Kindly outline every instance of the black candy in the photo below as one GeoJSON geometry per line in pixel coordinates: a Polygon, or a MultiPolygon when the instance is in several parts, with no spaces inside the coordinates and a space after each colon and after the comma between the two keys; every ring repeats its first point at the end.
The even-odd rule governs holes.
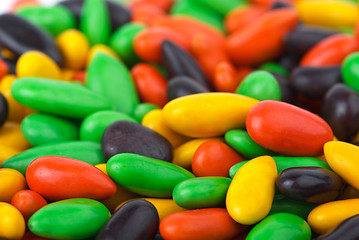
{"type": "Polygon", "coordinates": [[[162,58],[163,65],[167,72],[168,72],[169,78],[173,78],[179,76],[185,76],[189,77],[193,79],[205,87],[210,88],[205,76],[195,59],[180,47],[170,41],[166,40],[162,42],[161,48],[162,58]]]}
{"type": "Polygon", "coordinates": [[[339,140],[344,141],[351,142],[354,138],[358,132],[359,128],[359,95],[355,91],[343,84],[339,83],[331,88],[326,94],[323,101],[320,113],[320,116],[329,124],[332,129],[334,134],[339,140]]]}
{"type": "Polygon", "coordinates": [[[343,185],[341,178],[337,176],[334,172],[323,168],[315,167],[296,167],[283,170],[278,177],[276,181],[276,185],[279,191],[285,196],[291,199],[299,201],[303,201],[311,203],[323,203],[331,201],[335,199],[338,195],[343,185]]]}
{"type": "Polygon", "coordinates": [[[3,95],[3,94],[0,93],[0,127],[4,124],[7,119],[8,115],[8,105],[7,101],[3,95]]]}
{"type": "Polygon", "coordinates": [[[338,83],[342,82],[341,75],[341,66],[317,67],[313,67],[305,66],[303,67],[299,67],[295,68],[290,77],[289,82],[292,89],[297,93],[301,94],[306,97],[319,99],[323,98],[327,91],[334,85],[338,83]]]}
{"type": "Polygon", "coordinates": [[[179,76],[171,79],[169,81],[167,88],[167,95],[169,100],[172,100],[176,98],[193,94],[200,93],[204,93],[209,92],[209,89],[208,89],[199,83],[192,79],[188,77],[184,76],[179,76]]]}
{"type": "Polygon", "coordinates": [[[324,235],[322,235],[317,238],[314,239],[317,240],[358,240],[359,238],[359,215],[355,215],[340,223],[334,230],[324,235]]]}
{"type": "Polygon", "coordinates": [[[281,101],[289,103],[294,103],[295,101],[295,95],[293,90],[289,86],[287,78],[279,74],[271,72],[272,75],[274,76],[278,83],[281,91],[281,101]]]}
{"type": "Polygon", "coordinates": [[[44,53],[54,60],[58,64],[60,65],[62,60],[61,55],[57,47],[53,38],[45,32],[39,28],[28,21],[22,18],[12,14],[2,14],[0,17],[0,45],[8,49],[12,52],[17,56],[19,56],[28,51],[32,50],[36,50],[44,53]]]}
{"type": "Polygon", "coordinates": [[[128,121],[117,121],[108,126],[105,131],[102,138],[102,150],[106,158],[108,159],[117,154],[122,153],[133,153],[165,161],[170,162],[172,161],[173,153],[173,148],[169,141],[162,136],[156,132],[140,124],[128,121]]]}
{"type": "Polygon", "coordinates": [[[297,59],[301,59],[307,51],[311,49],[315,45],[324,39],[328,37],[338,33],[337,31],[330,29],[322,27],[312,26],[308,26],[300,25],[293,31],[287,34],[284,39],[284,46],[286,51],[297,59]]]}
{"type": "Polygon", "coordinates": [[[156,235],[159,224],[159,218],[158,213],[154,205],[145,200],[137,199],[126,203],[117,210],[98,234],[95,240],[152,240],[156,235]]]}

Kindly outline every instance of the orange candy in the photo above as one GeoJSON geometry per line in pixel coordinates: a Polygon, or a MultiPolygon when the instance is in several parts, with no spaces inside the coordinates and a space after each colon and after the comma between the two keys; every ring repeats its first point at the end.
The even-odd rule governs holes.
{"type": "Polygon", "coordinates": [[[200,146],[196,151],[192,161],[192,170],[195,175],[199,177],[214,176],[218,176],[229,177],[229,169],[234,165],[244,160],[242,156],[241,156],[231,148],[227,145],[221,142],[217,141],[207,141],[200,146]]]}
{"type": "Polygon", "coordinates": [[[131,71],[132,76],[136,85],[137,91],[142,101],[156,105],[162,108],[167,102],[167,82],[165,78],[160,74],[160,72],[149,64],[141,63],[134,66],[131,71]]]}
{"type": "Polygon", "coordinates": [[[278,9],[280,10],[270,11],[251,24],[237,31],[229,36],[226,41],[226,48],[229,55],[236,65],[253,66],[275,59],[282,51],[283,45],[283,37],[295,27],[299,19],[297,12],[292,9],[278,9]]]}
{"type": "Polygon", "coordinates": [[[167,28],[159,27],[153,27],[146,29],[141,32],[135,37],[133,45],[136,53],[140,58],[146,61],[161,62],[161,45],[164,40],[168,40],[173,42],[181,47],[186,50],[188,50],[190,45],[189,40],[182,35],[175,31],[167,28]]]}
{"type": "Polygon", "coordinates": [[[144,4],[136,5],[132,10],[131,20],[134,22],[139,22],[149,26],[152,26],[154,21],[155,22],[157,18],[161,18],[166,16],[164,11],[160,8],[155,5],[146,3],[142,3],[144,4]]]}
{"type": "Polygon", "coordinates": [[[38,210],[47,204],[46,200],[39,194],[38,193],[31,190],[23,190],[18,192],[12,197],[11,204],[17,208],[22,214],[24,217],[25,221],[26,221],[38,210]]]}

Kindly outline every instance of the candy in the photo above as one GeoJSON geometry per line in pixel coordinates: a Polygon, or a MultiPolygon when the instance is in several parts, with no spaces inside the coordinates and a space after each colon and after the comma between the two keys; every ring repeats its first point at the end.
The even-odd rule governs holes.
{"type": "Polygon", "coordinates": [[[193,240],[198,239],[231,239],[244,231],[247,227],[237,223],[230,217],[225,209],[217,208],[208,208],[206,209],[192,210],[175,213],[165,218],[160,224],[160,234],[166,239],[178,239],[180,240],[189,239],[193,240]]]}
{"type": "Polygon", "coordinates": [[[273,201],[271,209],[268,215],[271,215],[277,213],[290,213],[294,215],[298,216],[306,220],[309,214],[318,204],[315,204],[304,202],[292,200],[287,198],[282,195],[276,195],[273,201]]]}
{"type": "Polygon", "coordinates": [[[114,155],[107,163],[107,169],[109,176],[115,180],[118,183],[128,189],[136,193],[151,197],[171,197],[174,187],[179,183],[190,178],[194,178],[194,175],[188,171],[174,164],[159,160],[150,158],[136,154],[128,153],[114,155]],[[133,176],[139,176],[134,180],[133,176]]]}
{"type": "Polygon", "coordinates": [[[226,200],[226,207],[228,212],[233,219],[239,223],[246,225],[250,225],[258,222],[265,218],[270,211],[274,195],[275,187],[275,180],[277,176],[277,171],[274,159],[268,156],[263,156],[254,159],[244,165],[235,175],[228,189],[226,200]],[[250,184],[251,188],[247,188],[250,184]]]}
{"type": "Polygon", "coordinates": [[[333,172],[323,168],[313,167],[298,167],[294,168],[289,168],[282,171],[279,175],[276,181],[276,187],[282,194],[291,199],[301,201],[305,201],[311,203],[323,203],[335,200],[339,193],[342,187],[342,182],[340,178],[333,172]]]}
{"type": "Polygon", "coordinates": [[[95,167],[88,163],[74,159],[56,156],[43,156],[45,157],[40,157],[31,162],[26,171],[26,179],[30,189],[39,193],[47,199],[52,201],[56,201],[73,198],[88,198],[98,200],[109,198],[116,192],[116,187],[112,180],[95,167]],[[70,184],[61,184],[64,182],[72,183],[70,184]]]}
{"type": "Polygon", "coordinates": [[[210,208],[217,207],[221,207],[225,205],[225,200],[227,191],[231,181],[229,178],[221,177],[199,177],[197,178],[189,179],[182,182],[177,185],[173,191],[173,198],[176,203],[180,206],[187,209],[210,208]]]}
{"type": "Polygon", "coordinates": [[[271,101],[263,101],[252,107],[247,116],[246,123],[247,130],[250,136],[260,145],[273,151],[291,156],[317,156],[323,153],[323,144],[333,139],[333,133],[329,126],[324,120],[310,112],[289,104],[276,101],[271,101]]]}
{"type": "Polygon", "coordinates": [[[98,44],[106,44],[108,40],[110,33],[111,29],[111,25],[106,5],[103,1],[99,0],[85,0],[83,6],[80,19],[80,29],[85,35],[88,39],[91,46],[98,44]]]}
{"type": "Polygon", "coordinates": [[[309,225],[302,219],[292,214],[286,213],[278,213],[267,217],[261,222],[254,227],[249,233],[246,239],[250,240],[271,239],[276,239],[281,240],[290,239],[307,240],[311,239],[311,231],[309,225]]]}
{"type": "Polygon", "coordinates": [[[343,200],[330,202],[320,205],[312,210],[309,215],[307,220],[312,230],[320,234],[324,234],[328,232],[339,225],[342,221],[348,218],[358,214],[359,211],[358,206],[358,199],[350,199],[346,200],[343,200]]]}
{"type": "Polygon", "coordinates": [[[174,148],[175,148],[189,140],[189,138],[178,133],[169,128],[165,122],[164,122],[162,110],[158,109],[156,109],[149,112],[149,113],[145,115],[142,121],[142,125],[146,127],[151,129],[160,134],[168,140],[174,148]]]}
{"type": "Polygon", "coordinates": [[[35,113],[24,118],[21,124],[21,129],[23,134],[26,139],[32,146],[36,146],[44,144],[51,143],[70,141],[77,140],[78,138],[79,129],[77,125],[69,120],[63,119],[50,115],[39,113],[35,113]]]}
{"type": "Polygon", "coordinates": [[[1,168],[0,171],[0,201],[2,202],[6,202],[10,203],[10,202],[12,198],[18,191],[23,190],[26,188],[26,182],[24,176],[20,175],[22,174],[17,171],[12,169],[5,168],[1,168]]]}
{"type": "Polygon", "coordinates": [[[149,202],[141,199],[137,199],[128,202],[121,206],[113,215],[98,234],[97,233],[96,239],[112,239],[118,236],[128,239],[138,239],[149,240],[153,239],[156,234],[158,227],[159,223],[159,219],[157,211],[155,207],[149,202]]]}
{"type": "Polygon", "coordinates": [[[47,205],[47,201],[38,193],[34,191],[30,190],[21,190],[14,195],[11,201],[11,205],[15,206],[22,214],[23,215],[25,220],[27,221],[34,213],[44,206],[47,205]]]}
{"type": "Polygon", "coordinates": [[[193,157],[192,162],[192,171],[197,177],[214,176],[218,176],[229,177],[229,169],[234,165],[244,160],[241,155],[237,153],[224,143],[217,141],[207,141],[199,146],[196,151],[193,157]]]}
{"type": "Polygon", "coordinates": [[[235,93],[250,97],[251,97],[260,101],[265,100],[281,100],[281,93],[279,85],[275,78],[270,73],[263,71],[256,71],[251,73],[243,79],[243,80],[239,85],[235,93]]]}
{"type": "Polygon", "coordinates": [[[86,141],[92,141],[96,142],[101,143],[102,138],[103,134],[108,126],[117,121],[128,121],[137,122],[136,120],[129,116],[123,113],[115,111],[98,111],[86,117],[83,121],[80,127],[80,139],[86,141]]]}
{"type": "Polygon", "coordinates": [[[26,52],[30,50],[35,50],[40,51],[44,53],[50,57],[58,64],[60,64],[62,60],[59,50],[56,46],[54,41],[48,34],[22,18],[15,15],[8,14],[4,14],[0,16],[0,31],[1,35],[0,39],[0,43],[16,55],[19,56],[26,52]],[[31,41],[27,38],[22,37],[25,36],[31,36],[31,41]],[[22,29],[21,35],[20,33],[17,29],[22,29]]]}
{"type": "Polygon", "coordinates": [[[359,74],[357,71],[357,67],[359,59],[359,57],[358,53],[355,53],[351,54],[346,58],[345,59],[342,66],[342,72],[343,82],[348,86],[355,90],[357,92],[359,92],[359,87],[357,79],[358,74],[359,74]]]}
{"type": "Polygon", "coordinates": [[[223,93],[203,93],[188,96],[176,99],[168,103],[163,109],[164,119],[168,126],[181,134],[192,137],[214,137],[219,136],[232,129],[244,127],[246,115],[252,106],[257,103],[257,100],[244,96],[235,94],[223,93]]]}
{"type": "Polygon", "coordinates": [[[166,139],[156,132],[137,123],[132,122],[128,121],[117,121],[108,126],[105,131],[102,138],[101,144],[104,155],[108,159],[120,153],[132,153],[141,155],[166,161],[171,163],[173,152],[172,146],[166,139]]]}
{"type": "Polygon", "coordinates": [[[210,92],[209,89],[195,80],[189,77],[185,76],[176,76],[178,77],[171,78],[168,84],[167,89],[167,95],[169,100],[173,100],[173,99],[185,96],[199,93],[203,93],[210,92]]]}
{"type": "Polygon", "coordinates": [[[340,223],[334,230],[327,234],[319,236],[316,240],[333,240],[341,238],[342,239],[353,239],[358,238],[359,234],[355,226],[357,226],[358,222],[358,214],[354,216],[349,218],[340,223]]]}
{"type": "Polygon", "coordinates": [[[89,66],[86,78],[86,82],[85,86],[92,91],[101,95],[106,98],[111,102],[114,107],[114,109],[130,115],[132,114],[139,100],[137,94],[134,84],[130,75],[126,67],[119,61],[107,55],[102,53],[97,53],[94,57],[89,66]]]}
{"type": "Polygon", "coordinates": [[[19,211],[13,206],[7,203],[1,202],[0,203],[0,225],[2,226],[0,230],[0,237],[7,239],[21,239],[25,232],[25,222],[23,217],[19,211]]]}
{"type": "Polygon", "coordinates": [[[31,231],[37,235],[47,238],[74,239],[94,237],[95,235],[104,225],[110,219],[110,214],[106,207],[101,203],[91,199],[79,198],[75,198],[73,199],[63,200],[49,204],[39,210],[29,219],[28,226],[31,231]],[[64,219],[71,219],[71,221],[64,221],[64,219]]]}
{"type": "Polygon", "coordinates": [[[75,159],[84,161],[94,165],[105,162],[105,159],[101,150],[100,144],[94,142],[86,141],[71,141],[69,142],[48,144],[29,149],[19,154],[8,159],[2,163],[1,167],[7,168],[11,168],[17,170],[25,175],[27,168],[32,161],[37,158],[43,156],[61,156],[75,159]]]}

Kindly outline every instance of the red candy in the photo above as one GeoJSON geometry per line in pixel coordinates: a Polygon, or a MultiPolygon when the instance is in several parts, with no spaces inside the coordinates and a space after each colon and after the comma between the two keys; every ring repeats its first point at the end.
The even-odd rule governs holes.
{"type": "Polygon", "coordinates": [[[226,209],[218,208],[210,208],[208,209],[190,210],[171,214],[163,219],[160,224],[160,232],[163,238],[167,240],[217,240],[215,239],[229,240],[242,233],[247,227],[236,223],[229,215],[226,209]]]}
{"type": "Polygon", "coordinates": [[[26,172],[26,179],[30,189],[39,193],[48,200],[55,201],[72,198],[88,198],[98,200],[102,200],[110,197],[116,193],[116,185],[110,178],[95,167],[85,162],[69,158],[57,156],[44,156],[36,159],[30,164],[26,172]]]}
{"type": "Polygon", "coordinates": [[[296,11],[291,9],[281,9],[273,11],[267,13],[251,24],[235,32],[226,39],[226,49],[232,60],[239,65],[246,65],[251,66],[260,64],[274,59],[281,53],[283,46],[283,37],[295,27],[299,19],[296,11]]]}
{"type": "Polygon", "coordinates": [[[201,145],[196,151],[193,158],[192,163],[192,170],[194,174],[198,177],[213,176],[218,176],[229,177],[229,169],[234,165],[244,160],[238,153],[224,143],[217,141],[207,141],[201,145]]]}
{"type": "Polygon", "coordinates": [[[287,103],[276,101],[267,100],[258,103],[252,107],[247,116],[246,123],[247,131],[254,141],[266,148],[279,153],[290,156],[320,156],[323,152],[323,145],[327,142],[333,140],[333,133],[330,127],[323,119],[308,111],[287,103]]]}
{"type": "Polygon", "coordinates": [[[173,42],[181,47],[186,50],[188,50],[190,45],[189,39],[187,39],[182,35],[175,31],[168,28],[160,27],[151,27],[139,33],[136,37],[133,44],[136,54],[141,58],[146,61],[161,62],[161,45],[164,40],[168,40],[173,42]]]}
{"type": "Polygon", "coordinates": [[[11,204],[17,208],[22,214],[23,215],[25,220],[27,221],[35,212],[47,204],[46,200],[38,193],[34,191],[28,190],[23,190],[18,192],[12,197],[11,204]]]}
{"type": "Polygon", "coordinates": [[[318,67],[323,66],[338,65],[342,63],[347,55],[358,50],[358,44],[356,39],[352,36],[337,34],[339,35],[334,35],[323,40],[316,45],[305,54],[301,61],[300,65],[305,66],[316,66],[318,67]]]}
{"type": "Polygon", "coordinates": [[[165,78],[161,75],[159,71],[150,65],[145,63],[140,63],[133,67],[131,71],[131,74],[135,82],[137,90],[139,94],[141,99],[145,102],[154,104],[162,108],[168,101],[167,96],[167,82],[165,78]]]}

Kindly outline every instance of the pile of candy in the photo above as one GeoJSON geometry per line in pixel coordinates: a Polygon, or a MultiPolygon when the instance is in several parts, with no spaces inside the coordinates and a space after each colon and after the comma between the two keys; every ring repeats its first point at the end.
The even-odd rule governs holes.
{"type": "Polygon", "coordinates": [[[17,1],[10,13],[0,15],[0,237],[7,240],[80,239],[108,240],[113,239],[220,240],[352,240],[359,239],[359,118],[359,10],[357,0],[217,0],[136,0],[126,5],[108,0],[67,0],[50,7],[40,6],[35,0],[17,1]]]}

